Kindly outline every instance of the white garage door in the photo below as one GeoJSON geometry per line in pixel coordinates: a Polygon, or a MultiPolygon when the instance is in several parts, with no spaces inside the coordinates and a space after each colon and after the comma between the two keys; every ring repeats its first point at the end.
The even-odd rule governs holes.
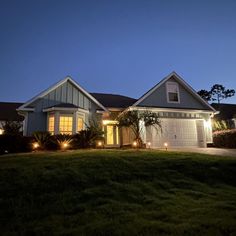
{"type": "Polygon", "coordinates": [[[162,133],[159,129],[158,133],[153,127],[151,130],[152,147],[163,147],[164,143],[167,142],[169,147],[200,147],[204,146],[204,132],[203,121],[199,120],[181,119],[161,119],[162,131],[162,133]]]}

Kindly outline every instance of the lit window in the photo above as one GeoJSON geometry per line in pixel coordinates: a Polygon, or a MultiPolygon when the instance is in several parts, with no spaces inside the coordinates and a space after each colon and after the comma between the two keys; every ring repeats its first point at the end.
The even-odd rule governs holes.
{"type": "Polygon", "coordinates": [[[179,101],[179,88],[177,83],[173,82],[169,82],[166,84],[167,88],[167,94],[168,102],[173,103],[178,103],[179,101]]]}
{"type": "Polygon", "coordinates": [[[53,115],[51,115],[50,117],[49,115],[48,126],[48,131],[52,134],[54,134],[54,123],[55,119],[53,115]]]}
{"type": "Polygon", "coordinates": [[[59,128],[59,132],[62,134],[72,134],[72,129],[73,117],[71,116],[60,116],[59,128]]]}
{"type": "Polygon", "coordinates": [[[77,121],[77,130],[78,132],[82,130],[83,130],[83,125],[84,121],[83,123],[83,118],[79,117],[77,121]]]}

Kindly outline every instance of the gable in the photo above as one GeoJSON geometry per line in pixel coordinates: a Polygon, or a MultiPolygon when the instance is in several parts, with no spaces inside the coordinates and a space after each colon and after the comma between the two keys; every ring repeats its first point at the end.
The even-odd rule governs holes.
{"type": "Polygon", "coordinates": [[[140,98],[133,106],[151,107],[170,108],[193,109],[205,110],[209,110],[214,111],[214,109],[205,101],[188,85],[175,73],[173,73],[164,79],[158,84],[140,98]],[[172,90],[176,90],[179,97],[174,99],[175,96],[170,97],[168,93],[174,92],[172,90]]]}
{"type": "Polygon", "coordinates": [[[70,78],[69,77],[58,83],[52,87],[46,90],[23,105],[19,108],[19,110],[30,109],[34,109],[38,111],[57,105],[62,104],[72,104],[78,107],[87,110],[93,109],[91,110],[101,109],[106,110],[106,108],[87,92],[83,89],[74,81],[70,78]]]}

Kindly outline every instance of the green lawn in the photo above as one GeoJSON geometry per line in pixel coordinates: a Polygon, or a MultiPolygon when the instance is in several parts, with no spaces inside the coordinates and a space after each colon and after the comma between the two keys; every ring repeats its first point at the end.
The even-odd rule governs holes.
{"type": "Polygon", "coordinates": [[[236,158],[211,156],[191,153],[180,153],[159,151],[113,150],[90,150],[82,151],[24,154],[0,156],[0,235],[182,235],[210,235],[214,236],[221,235],[236,235],[236,158]]]}

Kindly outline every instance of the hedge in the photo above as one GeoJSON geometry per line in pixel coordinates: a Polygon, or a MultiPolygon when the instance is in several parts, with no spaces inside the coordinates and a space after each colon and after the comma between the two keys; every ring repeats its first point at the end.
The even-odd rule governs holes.
{"type": "Polygon", "coordinates": [[[216,148],[217,147],[234,148],[236,148],[236,129],[233,129],[229,130],[215,131],[213,134],[213,142],[216,148]]]}

